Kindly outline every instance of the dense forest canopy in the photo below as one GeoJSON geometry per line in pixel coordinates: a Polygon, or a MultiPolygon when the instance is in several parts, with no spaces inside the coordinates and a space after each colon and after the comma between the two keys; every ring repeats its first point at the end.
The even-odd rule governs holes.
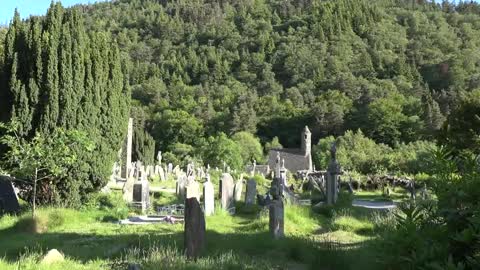
{"type": "Polygon", "coordinates": [[[159,1],[153,0],[118,0],[74,7],[83,17],[87,30],[109,31],[118,44],[122,58],[126,60],[134,107],[131,114],[135,119],[135,157],[152,162],[155,150],[165,151],[167,161],[196,157],[205,159],[204,146],[221,132],[229,136],[246,131],[258,137],[265,146],[278,136],[281,145],[292,147],[299,146],[301,129],[307,124],[312,131],[314,142],[331,135],[340,136],[349,130],[361,130],[366,137],[391,147],[420,140],[435,140],[446,119],[469,92],[480,91],[480,9],[478,4],[469,1],[455,4],[448,2],[393,0],[368,1],[280,0],[188,0],[159,1]]]}
{"type": "Polygon", "coordinates": [[[445,1],[441,4],[428,1],[313,1],[287,1],[265,0],[233,1],[170,1],[134,0],[106,2],[82,7],[89,29],[109,29],[118,41],[121,50],[130,60],[130,81],[135,106],[149,132],[155,140],[157,149],[173,152],[177,143],[198,147],[206,142],[202,139],[223,132],[230,135],[242,131],[254,133],[265,143],[277,135],[284,146],[295,146],[299,144],[299,132],[305,124],[311,127],[315,141],[328,135],[341,135],[347,130],[361,129],[364,134],[377,142],[393,146],[422,139],[433,139],[462,94],[478,89],[480,85],[480,16],[478,4],[467,2],[454,5],[445,1]]]}

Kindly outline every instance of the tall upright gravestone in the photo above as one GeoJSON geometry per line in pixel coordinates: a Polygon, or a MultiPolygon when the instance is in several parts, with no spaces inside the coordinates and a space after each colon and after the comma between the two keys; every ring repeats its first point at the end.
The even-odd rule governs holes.
{"type": "Polygon", "coordinates": [[[221,194],[220,192],[221,198],[221,205],[223,209],[227,210],[233,206],[234,188],[234,182],[232,176],[228,173],[223,173],[221,179],[221,194]]]}
{"type": "Polygon", "coordinates": [[[332,145],[330,152],[331,152],[331,160],[327,171],[326,188],[326,201],[327,205],[331,205],[335,204],[338,198],[338,188],[339,184],[338,182],[341,171],[340,165],[338,163],[336,159],[336,146],[335,141],[332,145]]]}
{"type": "Polygon", "coordinates": [[[256,192],[257,194],[256,187],[256,181],[253,179],[249,179],[247,182],[246,188],[245,199],[245,204],[247,205],[251,205],[255,203],[256,197],[256,192]]]}
{"type": "Polygon", "coordinates": [[[243,179],[241,178],[237,180],[234,187],[234,201],[237,202],[241,201],[241,197],[243,189],[243,179]]]}
{"type": "Polygon", "coordinates": [[[185,212],[184,235],[184,241],[185,255],[190,259],[194,259],[198,257],[201,253],[205,246],[205,237],[206,227],[204,214],[196,197],[186,199],[185,204],[185,212]]]}
{"type": "Polygon", "coordinates": [[[186,187],[186,197],[187,199],[192,198],[196,198],[199,202],[200,200],[200,187],[197,181],[193,180],[194,181],[189,182],[187,186],[186,187]]]}
{"type": "Polygon", "coordinates": [[[284,237],[284,207],[283,200],[281,199],[275,199],[270,203],[269,208],[269,230],[271,234],[274,239],[279,239],[284,237]]]}
{"type": "Polygon", "coordinates": [[[185,198],[185,188],[187,180],[187,179],[186,175],[182,175],[177,179],[176,186],[176,195],[180,198],[182,199],[185,198]]]}
{"type": "Polygon", "coordinates": [[[208,180],[204,183],[203,188],[203,198],[205,215],[208,216],[214,214],[214,189],[213,185],[210,180],[209,182],[209,177],[207,177],[208,180]]]}
{"type": "Polygon", "coordinates": [[[283,199],[284,189],[283,185],[284,181],[281,177],[280,170],[280,159],[277,155],[277,159],[275,171],[275,176],[271,184],[269,193],[273,199],[269,205],[269,230],[272,235],[273,239],[279,239],[284,237],[284,206],[283,199]]]}

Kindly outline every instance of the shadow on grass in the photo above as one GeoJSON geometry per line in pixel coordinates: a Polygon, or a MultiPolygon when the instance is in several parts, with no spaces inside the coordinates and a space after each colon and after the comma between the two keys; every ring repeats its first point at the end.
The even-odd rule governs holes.
{"type": "MultiPolygon", "coordinates": [[[[207,244],[204,256],[212,257],[231,252],[239,258],[237,267],[241,268],[243,261],[249,259],[255,261],[255,258],[268,261],[277,269],[288,269],[287,264],[302,264],[304,269],[363,269],[358,267],[360,258],[368,267],[369,261],[368,243],[345,244],[332,242],[319,243],[307,238],[288,237],[274,241],[268,231],[263,231],[251,233],[221,233],[211,230],[207,230],[206,235],[207,244]]],[[[153,227],[143,228],[140,234],[101,235],[86,233],[59,233],[29,234],[16,232],[13,228],[0,231],[2,247],[0,254],[8,261],[13,263],[19,260],[22,254],[29,252],[37,252],[43,254],[50,249],[56,248],[71,259],[84,263],[97,259],[115,262],[121,261],[130,250],[148,250],[153,247],[162,248],[171,248],[176,249],[180,255],[183,249],[183,233],[173,228],[164,227],[158,228],[153,227]]],[[[191,268],[189,265],[188,269],[207,269],[200,266],[191,268]]]]}

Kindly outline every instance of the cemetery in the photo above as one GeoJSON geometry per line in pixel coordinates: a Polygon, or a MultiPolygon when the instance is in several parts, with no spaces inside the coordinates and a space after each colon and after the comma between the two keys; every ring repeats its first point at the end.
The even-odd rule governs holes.
{"type": "MultiPolygon", "coordinates": [[[[254,268],[279,269],[310,269],[320,262],[327,269],[349,269],[352,265],[368,267],[375,258],[376,247],[374,243],[380,232],[379,226],[393,218],[397,205],[414,199],[417,192],[411,192],[409,179],[383,179],[377,181],[386,185],[385,189],[354,185],[352,179],[344,180],[348,172],[344,171],[338,161],[336,143],[332,143],[329,150],[330,164],[322,171],[314,170],[310,155],[306,154],[306,165],[297,171],[287,170],[291,165],[282,156],[278,150],[274,161],[266,165],[268,174],[264,175],[265,170],[256,172],[257,164],[246,166],[244,171],[231,171],[226,163],[222,170],[189,162],[185,168],[171,163],[163,164],[161,151],[157,153],[155,164],[144,165],[141,161],[132,162],[132,134],[128,131],[125,143],[124,163],[120,160],[114,164],[109,182],[88,204],[76,210],[63,208],[41,208],[34,219],[19,210],[28,203],[17,197],[18,190],[14,189],[15,178],[4,176],[0,183],[6,187],[0,195],[1,209],[4,214],[0,219],[0,233],[5,260],[0,261],[0,267],[28,253],[28,260],[40,260],[42,269],[49,269],[53,266],[75,268],[82,264],[88,269],[156,269],[166,263],[168,269],[254,268]],[[46,251],[61,254],[60,262],[51,262],[46,251]]],[[[310,138],[302,133],[304,152],[310,153],[310,138]]],[[[133,130],[131,119],[127,131],[133,130]]]]}
{"type": "Polygon", "coordinates": [[[393,0],[40,0],[30,1],[2,0],[0,7],[0,270],[93,270],[216,269],[237,270],[480,270],[480,1],[393,0]]]}

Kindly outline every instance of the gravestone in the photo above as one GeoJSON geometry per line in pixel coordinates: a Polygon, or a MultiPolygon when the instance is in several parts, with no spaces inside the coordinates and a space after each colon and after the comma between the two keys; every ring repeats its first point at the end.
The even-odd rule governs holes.
{"type": "Polygon", "coordinates": [[[272,201],[271,201],[269,205],[269,230],[273,238],[276,239],[283,238],[284,236],[284,207],[283,200],[281,199],[277,199],[272,201]]]}
{"type": "Polygon", "coordinates": [[[194,181],[189,182],[187,186],[186,187],[186,197],[187,199],[192,198],[196,198],[199,202],[200,200],[200,194],[199,185],[197,181],[193,180],[194,181]]]}
{"type": "Polygon", "coordinates": [[[185,175],[181,175],[177,180],[176,185],[176,195],[180,198],[182,199],[185,198],[185,188],[187,180],[187,178],[185,175]]]}
{"type": "Polygon", "coordinates": [[[256,181],[253,179],[251,179],[247,181],[245,197],[245,201],[246,205],[251,205],[255,203],[256,195],[257,192],[256,187],[256,181]]]}
{"type": "Polygon", "coordinates": [[[208,181],[204,183],[203,190],[203,199],[205,215],[209,216],[214,214],[214,188],[212,183],[210,182],[212,181],[206,180],[208,181]]]}
{"type": "Polygon", "coordinates": [[[234,188],[234,181],[232,177],[229,173],[223,173],[221,179],[221,183],[220,188],[221,186],[221,194],[220,192],[221,198],[221,205],[223,209],[227,210],[233,206],[234,188]]]}
{"type": "Polygon", "coordinates": [[[148,209],[150,205],[149,194],[149,182],[147,181],[139,181],[141,182],[136,182],[133,187],[133,202],[139,205],[140,205],[142,212],[145,213],[148,209]]]}
{"type": "Polygon", "coordinates": [[[20,206],[18,200],[18,198],[15,192],[13,185],[8,176],[0,176],[0,215],[4,213],[16,213],[20,210],[20,206]]]}
{"type": "Polygon", "coordinates": [[[136,180],[134,177],[129,177],[126,181],[123,188],[123,199],[127,202],[129,203],[133,201],[133,191],[136,180]]]}
{"type": "Polygon", "coordinates": [[[327,205],[331,205],[335,204],[338,198],[338,186],[339,188],[338,180],[341,170],[340,166],[337,161],[336,158],[336,146],[335,141],[332,145],[330,152],[331,152],[331,160],[329,166],[327,170],[326,189],[326,201],[327,205]]]}
{"type": "Polygon", "coordinates": [[[195,198],[188,198],[185,203],[184,230],[184,243],[185,253],[188,259],[193,259],[197,258],[205,247],[205,231],[206,233],[205,217],[203,212],[197,199],[195,198]]]}
{"type": "Polygon", "coordinates": [[[243,181],[242,176],[240,179],[236,181],[234,188],[234,201],[236,202],[240,202],[242,200],[241,197],[243,189],[243,181]]]}

